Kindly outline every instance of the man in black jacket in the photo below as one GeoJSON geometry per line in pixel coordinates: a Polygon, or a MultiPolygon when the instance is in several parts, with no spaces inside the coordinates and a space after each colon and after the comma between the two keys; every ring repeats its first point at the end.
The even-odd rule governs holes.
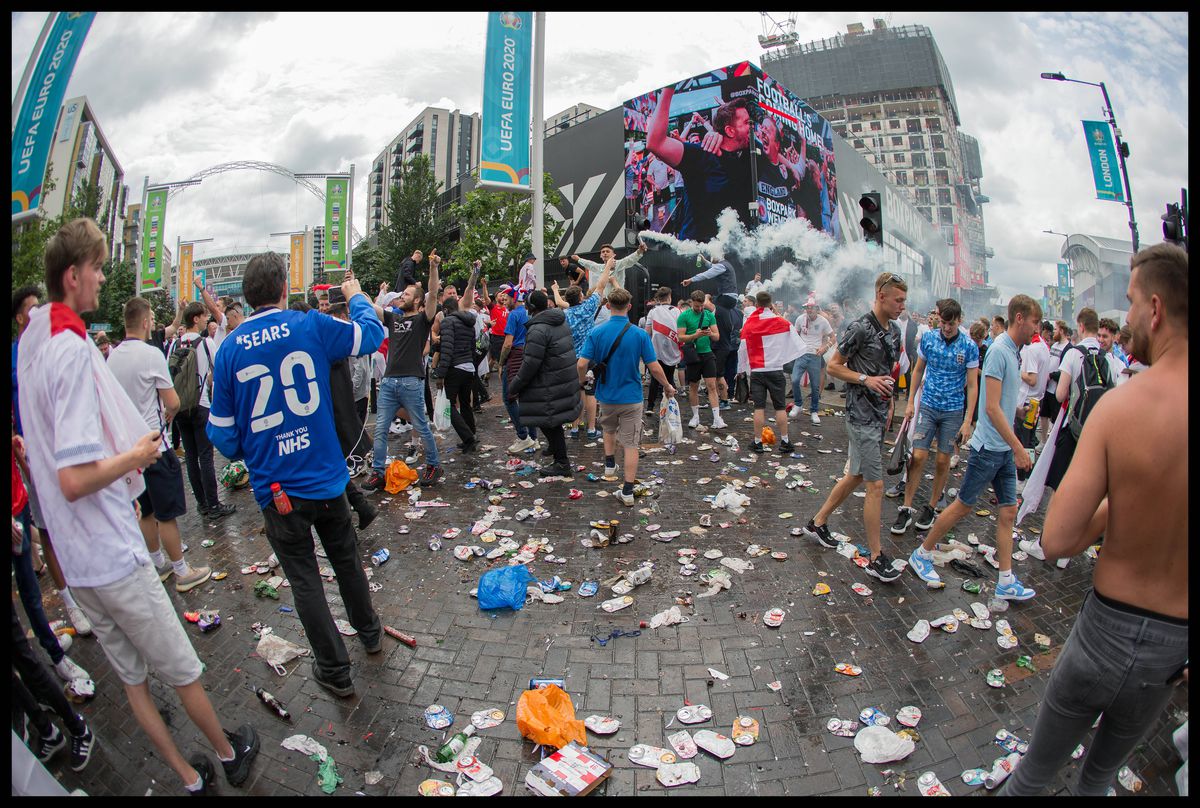
{"type": "Polygon", "coordinates": [[[402,291],[411,285],[415,285],[419,283],[416,273],[417,267],[423,259],[423,253],[419,250],[414,250],[412,256],[403,260],[399,266],[396,283],[393,288],[397,291],[402,291]]]}
{"type": "Polygon", "coordinates": [[[434,373],[439,388],[443,388],[450,402],[452,425],[462,442],[460,448],[465,453],[473,451],[477,445],[475,420],[471,405],[471,394],[475,377],[474,349],[475,345],[475,314],[465,304],[471,299],[465,294],[462,299],[448,298],[443,305],[443,317],[441,321],[438,360],[434,373]]]}
{"type": "Polygon", "coordinates": [[[547,436],[554,463],[540,468],[543,475],[573,477],[572,470],[567,453],[563,425],[576,419],[581,411],[580,384],[576,369],[576,357],[571,330],[561,309],[549,307],[549,300],[545,292],[536,289],[528,297],[527,304],[531,317],[528,323],[524,353],[519,371],[508,386],[509,401],[519,397],[521,424],[527,428],[537,427],[547,436]]]}

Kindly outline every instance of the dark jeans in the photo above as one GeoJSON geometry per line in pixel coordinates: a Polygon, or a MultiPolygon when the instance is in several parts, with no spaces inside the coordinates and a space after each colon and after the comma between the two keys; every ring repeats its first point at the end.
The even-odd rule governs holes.
{"type": "Polygon", "coordinates": [[[359,633],[360,640],[369,647],[379,642],[382,625],[372,605],[367,581],[357,554],[356,535],[351,522],[349,505],[345,496],[324,500],[303,499],[293,495],[289,497],[293,511],[281,516],[272,504],[263,510],[267,537],[292,588],[295,606],[314,656],[313,669],[321,679],[342,685],[349,677],[350,663],[347,651],[329,610],[314,550],[312,531],[314,526],[336,577],[339,591],[349,622],[359,633]]]}
{"type": "Polygon", "coordinates": [[[723,376],[727,383],[727,396],[731,398],[734,390],[737,372],[738,358],[738,350],[734,349],[729,351],[726,357],[724,368],[717,368],[718,372],[723,376]]]}
{"type": "Polygon", "coordinates": [[[198,406],[188,414],[179,413],[174,420],[178,424],[185,449],[188,478],[199,509],[209,509],[219,505],[217,482],[214,467],[214,448],[206,433],[209,414],[208,408],[198,406]]]}
{"type": "Polygon", "coordinates": [[[86,730],[86,725],[82,717],[74,711],[57,679],[32,650],[10,601],[10,612],[12,628],[12,643],[10,648],[13,673],[12,677],[13,711],[17,715],[17,709],[24,712],[42,737],[50,735],[53,731],[48,715],[38,704],[46,703],[61,717],[68,732],[74,735],[82,735],[86,730]]]}
{"type": "MultiPolygon", "coordinates": [[[[647,406],[657,413],[657,409],[664,391],[662,386],[652,374],[649,385],[647,406]]],[[[660,366],[667,381],[674,387],[674,375],[676,366],[664,364],[660,361],[660,366]]]]}
{"type": "Polygon", "coordinates": [[[1085,738],[1097,716],[1102,717],[1080,771],[1076,794],[1102,797],[1116,773],[1161,714],[1174,693],[1174,686],[1166,683],[1189,658],[1189,628],[1149,617],[1138,616],[1102,603],[1093,591],[1089,593],[1052,672],[1035,724],[1029,750],[1002,788],[1001,796],[1033,796],[1045,788],[1068,759],[1070,752],[1085,738]]]}
{"type": "Polygon", "coordinates": [[[563,426],[561,424],[547,428],[541,428],[542,433],[546,435],[553,457],[554,463],[569,465],[569,459],[567,453],[567,449],[563,426]]]}
{"type": "Polygon", "coordinates": [[[471,443],[475,441],[476,424],[471,405],[471,395],[476,377],[475,373],[456,368],[449,368],[444,381],[444,389],[451,406],[451,422],[462,443],[471,443]]]}
{"type": "Polygon", "coordinates": [[[521,424],[519,412],[519,403],[515,400],[510,402],[508,398],[508,376],[507,365],[501,369],[501,393],[502,399],[518,438],[523,440],[531,434],[531,430],[529,430],[521,424]]]}
{"type": "Polygon", "coordinates": [[[355,483],[352,477],[348,482],[345,494],[351,509],[361,516],[366,512],[371,511],[373,507],[366,495],[355,483]]]}
{"type": "Polygon", "coordinates": [[[53,663],[57,664],[64,656],[56,636],[50,628],[43,606],[41,590],[35,573],[32,566],[33,551],[31,545],[31,517],[30,510],[28,505],[19,517],[24,527],[21,554],[12,556],[12,562],[17,586],[23,606],[31,627],[41,645],[49,655],[53,663]]]}

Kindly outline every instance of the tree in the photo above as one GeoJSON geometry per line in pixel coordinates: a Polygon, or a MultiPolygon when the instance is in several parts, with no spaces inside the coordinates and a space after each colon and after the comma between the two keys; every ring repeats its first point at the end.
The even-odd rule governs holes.
{"type": "Polygon", "coordinates": [[[359,281],[364,292],[373,299],[378,291],[380,283],[386,281],[391,285],[394,281],[396,273],[396,265],[389,265],[385,259],[384,251],[379,247],[372,247],[364,240],[360,246],[353,251],[352,266],[355,276],[359,281]]]}
{"type": "Polygon", "coordinates": [[[388,225],[381,229],[378,241],[384,266],[391,274],[386,280],[394,280],[400,262],[418,249],[427,257],[432,249],[437,248],[440,255],[445,253],[450,220],[449,216],[439,203],[441,193],[440,184],[433,172],[429,156],[417,154],[402,165],[400,185],[391,188],[387,208],[388,225]]]}
{"type": "MultiPolygon", "coordinates": [[[[451,216],[460,223],[460,239],[454,248],[447,279],[466,278],[471,264],[476,258],[483,261],[485,275],[493,279],[515,280],[517,271],[532,248],[531,232],[532,196],[491,190],[479,187],[468,194],[464,203],[452,207],[451,216]]],[[[566,225],[545,214],[543,245],[549,248],[560,241],[566,225]]],[[[544,211],[559,203],[561,198],[549,174],[543,174],[544,211]]]]}
{"type": "MultiPolygon", "coordinates": [[[[136,276],[135,265],[126,261],[116,262],[108,261],[104,267],[105,281],[100,290],[99,305],[96,311],[84,313],[81,318],[89,325],[96,323],[108,323],[111,327],[108,331],[109,338],[115,342],[124,337],[124,323],[123,312],[125,303],[136,294],[136,276]]],[[[174,316],[173,311],[164,324],[170,323],[174,316]]]]}
{"type": "MultiPolygon", "coordinates": [[[[100,198],[98,188],[85,180],[76,190],[62,215],[55,217],[47,217],[43,208],[39,208],[38,215],[13,234],[12,267],[12,291],[26,285],[43,285],[45,276],[44,256],[46,244],[64,224],[80,217],[96,219],[99,209],[100,198]]],[[[52,173],[49,163],[47,169],[47,180],[43,189],[43,198],[56,186],[49,178],[52,173]]]]}

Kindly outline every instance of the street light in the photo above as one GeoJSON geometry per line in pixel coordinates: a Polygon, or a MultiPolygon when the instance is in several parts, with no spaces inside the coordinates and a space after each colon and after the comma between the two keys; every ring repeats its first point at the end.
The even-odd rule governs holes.
{"type": "Polygon", "coordinates": [[[1042,79],[1083,84],[1100,88],[1103,95],[1108,122],[1112,128],[1115,136],[1120,166],[1125,185],[1126,203],[1129,213],[1129,223],[1133,252],[1137,254],[1139,247],[1138,229],[1135,217],[1132,199],[1132,193],[1127,173],[1126,158],[1129,154],[1129,145],[1122,141],[1120,129],[1117,125],[1108,94],[1104,82],[1095,83],[1068,78],[1061,72],[1044,72],[1040,74],[1042,79]]]}
{"type": "Polygon", "coordinates": [[[1060,235],[1066,238],[1069,238],[1068,234],[1058,232],[1047,229],[1041,232],[1048,234],[1060,235]]]}

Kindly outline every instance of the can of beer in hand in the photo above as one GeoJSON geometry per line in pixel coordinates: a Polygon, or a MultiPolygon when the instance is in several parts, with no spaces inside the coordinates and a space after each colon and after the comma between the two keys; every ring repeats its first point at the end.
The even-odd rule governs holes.
{"type": "Polygon", "coordinates": [[[371,562],[373,566],[378,567],[389,560],[390,556],[390,551],[386,548],[382,548],[371,555],[371,562]]]}

